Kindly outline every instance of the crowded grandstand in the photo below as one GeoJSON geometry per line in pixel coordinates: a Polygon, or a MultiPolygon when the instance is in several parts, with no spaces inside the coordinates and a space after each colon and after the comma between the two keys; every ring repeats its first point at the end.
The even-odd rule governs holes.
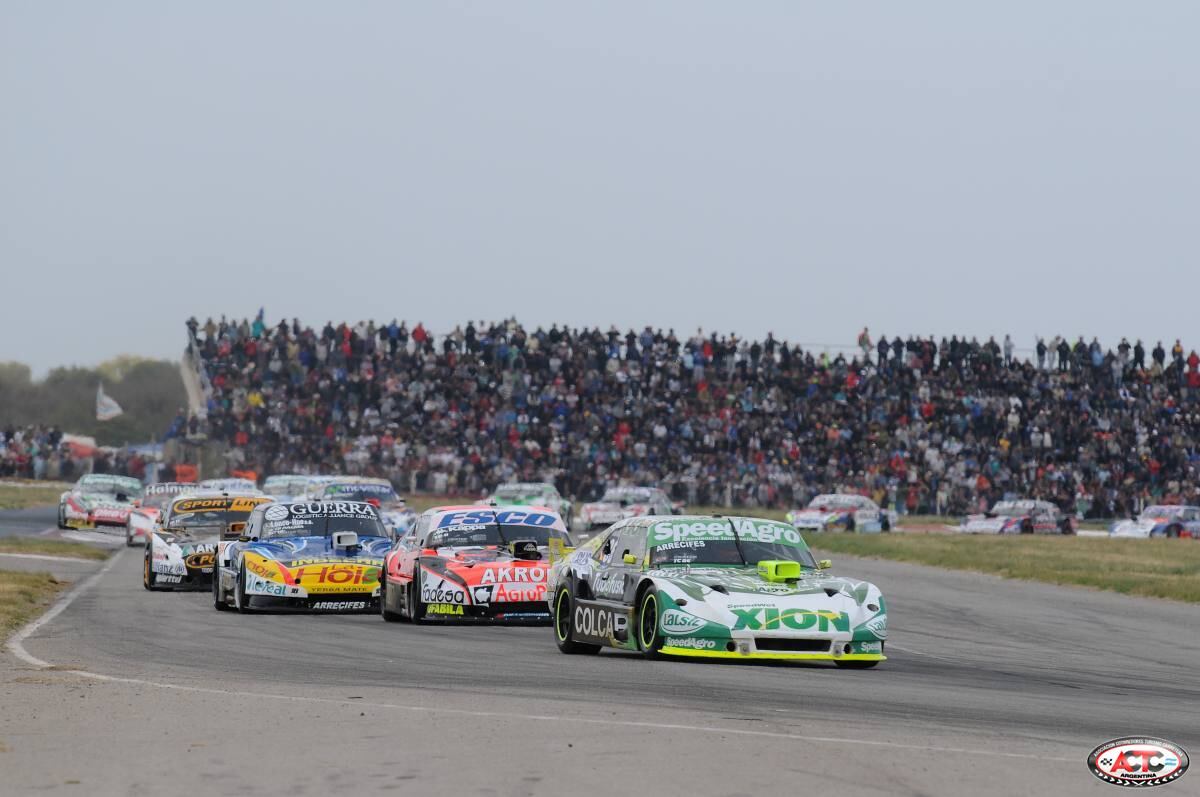
{"type": "Polygon", "coordinates": [[[688,505],[801,506],[821,492],[856,492],[900,513],[951,515],[983,510],[1007,495],[1043,499],[1078,517],[1125,517],[1149,503],[1200,503],[1195,475],[1200,455],[1200,357],[1177,341],[1169,348],[1122,341],[1113,349],[1093,340],[1038,339],[1035,350],[1018,353],[1011,340],[872,336],[865,328],[853,350],[829,353],[781,341],[769,334],[762,341],[699,331],[690,337],[646,326],[641,332],[560,327],[527,329],[516,321],[467,323],[437,336],[421,324],[359,322],[307,327],[295,319],[268,326],[260,316],[254,320],[188,322],[188,355],[202,379],[205,407],[186,421],[186,433],[225,443],[229,467],[263,474],[330,471],[386,477],[406,492],[484,494],[502,482],[552,481],[564,495],[593,500],[610,484],[655,485],[688,505]]]}

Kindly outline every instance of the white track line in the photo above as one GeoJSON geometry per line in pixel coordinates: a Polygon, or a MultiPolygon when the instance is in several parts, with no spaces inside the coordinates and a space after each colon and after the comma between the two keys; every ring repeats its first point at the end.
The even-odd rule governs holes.
{"type": "Polygon", "coordinates": [[[114,567],[125,551],[121,549],[113,556],[98,571],[79,583],[59,599],[46,613],[27,624],[9,639],[6,646],[15,656],[38,669],[45,669],[54,666],[28,653],[22,643],[45,625],[57,617],[80,595],[89,589],[114,567]]]}
{"type": "Polygon", "coordinates": [[[77,557],[37,554],[7,552],[0,552],[0,557],[5,557],[66,562],[94,563],[98,560],[77,557]]]}
{"type": "MultiPolygon", "coordinates": [[[[779,732],[670,723],[576,717],[557,715],[536,715],[497,711],[485,711],[389,703],[368,703],[373,708],[416,713],[441,714],[479,718],[494,718],[642,729],[685,731],[695,733],[778,739],[801,742],[856,746],[1029,760],[1075,763],[1075,759],[983,749],[943,747],[861,739],[802,735],[779,732]]],[[[166,683],[136,678],[112,676],[83,670],[57,670],[56,671],[106,682],[138,685],[189,693],[332,705],[363,707],[363,701],[231,690],[166,683]]],[[[102,568],[63,596],[46,614],[28,624],[10,638],[6,646],[19,659],[38,669],[50,669],[56,666],[29,653],[23,642],[66,610],[74,600],[90,588],[109,572],[126,551],[121,549],[102,568]]]]}

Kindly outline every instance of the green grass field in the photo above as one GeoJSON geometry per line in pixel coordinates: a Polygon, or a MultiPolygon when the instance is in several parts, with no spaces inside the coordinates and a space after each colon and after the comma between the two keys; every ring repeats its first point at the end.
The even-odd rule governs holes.
{"type": "Polygon", "coordinates": [[[85,543],[64,541],[34,537],[9,537],[0,539],[0,553],[15,553],[73,557],[100,561],[108,558],[110,552],[85,543]]]}
{"type": "Polygon", "coordinates": [[[57,580],[46,572],[24,572],[0,571],[0,639],[5,638],[44,610],[68,584],[57,580]]]}
{"type": "Polygon", "coordinates": [[[19,509],[47,505],[57,505],[60,496],[65,488],[60,484],[49,485],[33,484],[29,486],[19,486],[8,484],[0,484],[0,510],[13,509],[19,509]]]}
{"type": "Polygon", "coordinates": [[[1023,535],[1001,536],[924,534],[920,535],[889,534],[885,535],[826,534],[805,536],[821,557],[842,554],[901,561],[998,575],[1009,578],[1081,586],[1129,594],[1200,603],[1200,541],[1158,539],[1128,540],[1066,536],[1041,536],[1023,535]]]}

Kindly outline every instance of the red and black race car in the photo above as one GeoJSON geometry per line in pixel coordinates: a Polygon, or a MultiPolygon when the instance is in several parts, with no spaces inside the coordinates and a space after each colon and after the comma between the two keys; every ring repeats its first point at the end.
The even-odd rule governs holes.
{"type": "Polygon", "coordinates": [[[505,623],[549,623],[551,619],[546,598],[546,581],[551,563],[571,548],[571,540],[559,513],[543,506],[439,506],[423,513],[411,531],[396,542],[385,557],[380,606],[383,619],[393,621],[405,617],[413,621],[481,621],[505,623]]]}

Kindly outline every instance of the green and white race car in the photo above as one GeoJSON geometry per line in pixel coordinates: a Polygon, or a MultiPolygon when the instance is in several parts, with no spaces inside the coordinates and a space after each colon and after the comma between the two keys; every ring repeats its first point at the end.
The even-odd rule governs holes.
{"type": "Polygon", "coordinates": [[[596,653],[604,646],[639,652],[648,657],[663,656],[810,661],[830,661],[842,667],[868,668],[883,661],[888,618],[883,596],[874,584],[827,574],[828,562],[817,563],[800,534],[790,524],[757,518],[710,516],[655,516],[622,520],[554,564],[549,575],[547,590],[556,641],[563,653],[596,653]]]}

